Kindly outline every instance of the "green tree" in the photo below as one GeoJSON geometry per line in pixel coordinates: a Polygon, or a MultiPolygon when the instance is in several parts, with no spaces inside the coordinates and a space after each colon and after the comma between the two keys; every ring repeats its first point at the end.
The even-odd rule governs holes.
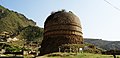
{"type": "Polygon", "coordinates": [[[43,29],[36,26],[30,26],[23,28],[22,33],[21,31],[20,35],[22,38],[27,40],[28,41],[33,41],[43,36],[43,29]]]}

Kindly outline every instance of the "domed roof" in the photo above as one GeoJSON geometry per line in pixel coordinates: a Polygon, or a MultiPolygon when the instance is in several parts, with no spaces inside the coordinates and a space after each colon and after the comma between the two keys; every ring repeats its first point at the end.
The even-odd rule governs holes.
{"type": "Polygon", "coordinates": [[[59,51],[58,48],[63,45],[66,44],[83,44],[83,38],[82,34],[83,35],[81,26],[79,18],[71,12],[69,11],[70,12],[63,11],[60,11],[53,13],[49,16],[48,17],[45,22],[44,27],[44,35],[43,40],[41,44],[40,53],[40,55],[49,54],[47,53],[57,52],[59,51]]]}
{"type": "Polygon", "coordinates": [[[56,12],[52,14],[46,19],[45,24],[45,28],[48,24],[50,27],[50,25],[63,24],[69,24],[76,25],[80,27],[81,27],[80,21],[79,18],[70,11],[69,12],[63,11],[59,11],[57,12],[56,12]]]}

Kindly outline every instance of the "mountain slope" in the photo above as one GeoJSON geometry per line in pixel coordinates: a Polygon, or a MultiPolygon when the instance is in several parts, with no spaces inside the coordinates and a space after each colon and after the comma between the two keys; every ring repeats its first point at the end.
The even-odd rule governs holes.
{"type": "Polygon", "coordinates": [[[96,46],[105,50],[120,50],[120,41],[108,41],[100,39],[96,39],[88,38],[84,38],[84,42],[87,43],[94,44],[96,46]]]}
{"type": "Polygon", "coordinates": [[[35,22],[32,20],[27,18],[22,14],[8,9],[3,7],[3,6],[0,5],[0,41],[7,41],[8,38],[12,38],[17,37],[19,39],[24,39],[31,40],[35,39],[37,42],[38,40],[37,39],[42,39],[43,29],[39,27],[36,26],[36,22],[35,22]]]}
{"type": "Polygon", "coordinates": [[[5,32],[3,31],[7,32],[14,33],[21,31],[19,30],[22,29],[24,27],[26,27],[30,25],[33,26],[35,26],[36,23],[34,21],[30,20],[23,15],[19,13],[9,10],[0,5],[0,33],[5,32]]]}

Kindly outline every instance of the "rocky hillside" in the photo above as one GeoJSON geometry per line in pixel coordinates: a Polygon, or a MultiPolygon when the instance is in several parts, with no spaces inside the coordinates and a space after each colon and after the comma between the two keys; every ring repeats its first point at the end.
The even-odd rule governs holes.
{"type": "Polygon", "coordinates": [[[117,49],[115,50],[120,50],[120,41],[108,41],[100,39],[94,39],[90,38],[86,38],[84,39],[85,43],[90,43],[95,45],[96,46],[105,50],[112,50],[117,49]]]}
{"type": "Polygon", "coordinates": [[[35,22],[27,18],[22,14],[16,12],[3,7],[3,6],[0,5],[0,33],[5,32],[3,31],[7,32],[14,33],[21,31],[19,30],[22,29],[24,27],[26,27],[30,25],[33,26],[37,25],[36,24],[35,22]]]}
{"type": "Polygon", "coordinates": [[[35,22],[32,20],[27,18],[22,14],[8,9],[0,5],[0,41],[4,41],[8,39],[8,38],[12,38],[17,37],[19,39],[25,39],[30,41],[31,40],[35,39],[37,42],[38,40],[36,39],[40,38],[42,39],[43,29],[44,28],[41,28],[37,26],[36,27],[36,22],[35,22]]]}

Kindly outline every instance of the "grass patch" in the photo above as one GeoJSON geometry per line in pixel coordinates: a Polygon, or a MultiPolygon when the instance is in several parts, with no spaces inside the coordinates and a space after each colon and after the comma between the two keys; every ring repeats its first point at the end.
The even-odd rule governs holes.
{"type": "MultiPolygon", "coordinates": [[[[99,54],[85,53],[76,53],[78,54],[74,53],[50,53],[52,54],[48,54],[43,56],[37,57],[38,58],[42,57],[43,58],[114,58],[113,55],[105,55],[99,54]]],[[[118,57],[116,58],[120,58],[120,55],[115,55],[118,57]]]]}

